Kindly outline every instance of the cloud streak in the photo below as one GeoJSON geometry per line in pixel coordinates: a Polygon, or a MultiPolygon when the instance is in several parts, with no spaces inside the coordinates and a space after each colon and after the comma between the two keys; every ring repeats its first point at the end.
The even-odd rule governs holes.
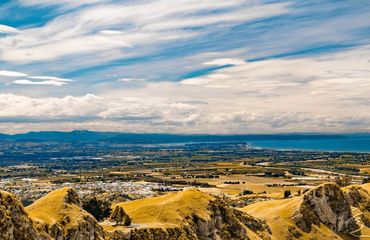
{"type": "Polygon", "coordinates": [[[4,70],[0,70],[0,77],[16,78],[17,77],[24,77],[24,79],[19,79],[13,80],[14,85],[15,84],[24,85],[48,85],[59,86],[57,87],[63,86],[69,83],[69,82],[73,82],[73,80],[51,76],[31,76],[25,73],[12,71],[4,70]]]}
{"type": "Polygon", "coordinates": [[[28,75],[24,73],[11,71],[4,70],[0,70],[0,76],[11,77],[27,77],[28,75]]]}
{"type": "MultiPolygon", "coordinates": [[[[190,38],[212,31],[211,26],[235,25],[239,23],[277,15],[287,12],[288,4],[275,3],[271,4],[251,4],[245,0],[235,0],[215,2],[211,4],[207,1],[181,0],[171,4],[163,0],[158,1],[146,1],[128,4],[129,3],[102,4],[96,5],[59,16],[42,27],[24,29],[14,36],[9,36],[0,40],[2,53],[0,58],[6,61],[28,63],[34,61],[41,61],[52,60],[71,55],[105,51],[113,49],[119,50],[145,44],[161,43],[190,38]],[[202,11],[207,11],[207,14],[198,14],[202,11]],[[200,31],[195,28],[202,28],[200,31]]],[[[56,4],[56,1],[43,1],[30,0],[22,2],[27,5],[42,4],[56,4]]],[[[65,1],[66,4],[71,4],[76,1],[65,1]]],[[[99,2],[97,1],[81,1],[88,3],[99,2]]],[[[124,51],[121,57],[125,56],[124,51]]]]}
{"type": "Polygon", "coordinates": [[[17,80],[13,81],[13,83],[23,85],[51,85],[59,87],[64,85],[67,84],[66,82],[62,81],[55,80],[39,81],[34,81],[26,79],[19,79],[21,80],[17,80]]]}
{"type": "Polygon", "coordinates": [[[19,30],[13,27],[5,25],[0,24],[0,33],[7,34],[15,34],[20,32],[19,30]]]}

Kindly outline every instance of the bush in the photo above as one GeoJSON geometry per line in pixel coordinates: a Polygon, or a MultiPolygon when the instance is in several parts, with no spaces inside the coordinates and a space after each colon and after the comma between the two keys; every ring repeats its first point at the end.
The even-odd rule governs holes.
{"type": "Polygon", "coordinates": [[[84,199],[82,205],[83,209],[90,213],[92,215],[99,221],[101,221],[109,216],[111,212],[111,208],[110,207],[111,203],[107,201],[100,200],[94,196],[95,197],[87,198],[89,199],[84,199]]]}
{"type": "Polygon", "coordinates": [[[289,190],[285,190],[284,193],[284,198],[287,198],[291,196],[291,191],[289,190]]]}
{"type": "Polygon", "coordinates": [[[242,195],[246,195],[253,194],[253,191],[251,190],[243,190],[242,193],[242,195]]]}
{"type": "Polygon", "coordinates": [[[131,219],[121,206],[116,206],[112,212],[110,216],[110,218],[111,220],[116,222],[116,225],[122,225],[127,226],[131,225],[131,219]]]}
{"type": "Polygon", "coordinates": [[[340,177],[336,177],[335,179],[335,183],[341,187],[344,187],[350,185],[352,181],[352,178],[348,176],[344,176],[340,177]]]}

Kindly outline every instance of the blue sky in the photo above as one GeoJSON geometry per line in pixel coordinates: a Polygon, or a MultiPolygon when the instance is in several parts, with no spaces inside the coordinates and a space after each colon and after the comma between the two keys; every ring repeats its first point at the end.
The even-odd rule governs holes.
{"type": "Polygon", "coordinates": [[[12,133],[39,130],[67,130],[80,129],[139,132],[226,133],[311,132],[369,132],[370,114],[370,19],[370,2],[365,0],[353,1],[284,1],[234,0],[222,1],[200,0],[155,1],[143,0],[13,0],[0,3],[0,131],[12,133]]]}

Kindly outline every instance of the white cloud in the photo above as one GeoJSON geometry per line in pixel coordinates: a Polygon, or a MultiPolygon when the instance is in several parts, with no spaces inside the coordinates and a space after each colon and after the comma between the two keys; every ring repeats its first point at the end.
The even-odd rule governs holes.
{"type": "Polygon", "coordinates": [[[13,27],[5,25],[0,24],[0,33],[7,34],[13,34],[21,32],[17,29],[13,27]]]}
{"type": "Polygon", "coordinates": [[[25,77],[29,75],[24,73],[11,71],[4,70],[0,70],[0,76],[11,77],[25,77]]]}
{"type": "Polygon", "coordinates": [[[13,83],[23,85],[48,85],[59,86],[57,87],[62,86],[66,84],[66,82],[60,81],[51,80],[45,81],[34,81],[26,79],[20,79],[18,80],[13,81],[13,83]]]}
{"type": "Polygon", "coordinates": [[[28,77],[32,79],[47,80],[57,81],[64,82],[70,82],[74,80],[62,78],[50,76],[30,76],[32,77],[28,77]]]}
{"type": "Polygon", "coordinates": [[[245,63],[246,62],[242,59],[224,58],[219,58],[221,59],[216,59],[203,63],[205,65],[214,65],[218,66],[229,65],[240,65],[245,63]]]}
{"type": "Polygon", "coordinates": [[[111,30],[104,30],[100,31],[101,34],[110,35],[118,35],[124,33],[123,31],[111,30]]]}
{"type": "Polygon", "coordinates": [[[47,119],[67,117],[80,117],[93,115],[102,110],[97,103],[98,103],[100,98],[94,95],[89,94],[81,97],[66,96],[61,98],[31,98],[26,96],[11,94],[0,94],[0,118],[35,118],[39,120],[43,119],[47,119]]]}
{"type": "Polygon", "coordinates": [[[25,73],[12,71],[4,70],[0,70],[0,77],[16,78],[17,77],[24,77],[24,79],[19,79],[13,80],[14,85],[15,84],[24,85],[46,85],[61,86],[65,85],[69,82],[72,82],[73,80],[62,78],[51,76],[31,76],[25,73]]]}

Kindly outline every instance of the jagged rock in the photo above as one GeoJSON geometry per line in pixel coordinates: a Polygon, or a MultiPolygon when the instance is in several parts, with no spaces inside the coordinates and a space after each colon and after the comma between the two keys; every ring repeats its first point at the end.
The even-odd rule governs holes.
{"type": "Polygon", "coordinates": [[[344,194],[338,185],[331,183],[327,183],[310,190],[303,196],[303,200],[299,209],[299,213],[295,217],[296,224],[305,232],[310,232],[313,224],[317,225],[324,224],[332,230],[336,232],[349,233],[359,228],[358,227],[352,215],[350,205],[344,194]]]}
{"type": "Polygon", "coordinates": [[[66,193],[64,198],[64,202],[68,204],[74,204],[80,207],[82,206],[82,202],[80,200],[77,192],[72,188],[66,188],[66,193]]]}
{"type": "Polygon", "coordinates": [[[264,239],[270,239],[271,230],[265,222],[240,211],[229,207],[222,201],[218,199],[210,202],[209,207],[211,214],[211,221],[205,221],[202,225],[194,221],[197,234],[198,239],[248,239],[248,229],[249,229],[264,239]],[[199,228],[203,225],[202,229],[199,228]]]}
{"type": "Polygon", "coordinates": [[[37,230],[32,221],[28,216],[23,207],[21,203],[18,201],[14,195],[9,193],[0,191],[0,239],[5,240],[44,240],[51,239],[46,234],[37,230]]]}
{"type": "Polygon", "coordinates": [[[345,192],[345,196],[351,206],[357,207],[365,211],[370,211],[370,196],[369,192],[368,192],[360,186],[349,186],[351,187],[347,187],[344,191],[345,192]]]}
{"type": "Polygon", "coordinates": [[[346,188],[345,187],[344,191],[346,198],[350,204],[352,206],[358,208],[361,212],[361,220],[365,226],[370,227],[370,193],[360,186],[351,186],[346,188]]]}

